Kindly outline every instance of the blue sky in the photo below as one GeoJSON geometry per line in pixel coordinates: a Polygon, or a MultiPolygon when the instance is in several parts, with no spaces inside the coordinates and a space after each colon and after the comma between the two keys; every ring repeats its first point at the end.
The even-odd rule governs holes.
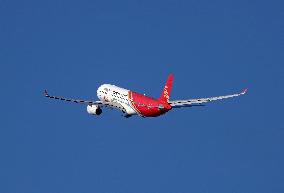
{"type": "Polygon", "coordinates": [[[7,193],[54,193],[92,192],[103,193],[186,193],[190,192],[201,193],[277,193],[284,192],[284,157],[283,92],[284,74],[283,60],[284,42],[284,1],[123,1],[75,1],[71,0],[29,1],[16,1],[0,0],[0,72],[1,100],[0,143],[0,192],[7,193]],[[42,96],[42,91],[47,88],[53,94],[77,98],[96,99],[96,89],[100,84],[111,83],[158,98],[167,76],[171,71],[175,76],[171,99],[184,99],[196,97],[215,96],[234,93],[248,86],[249,92],[246,96],[222,102],[211,103],[204,107],[188,108],[174,110],[162,117],[145,119],[136,116],[125,120],[117,110],[105,110],[100,117],[93,117],[87,114],[85,106],[49,100],[42,96]]]}

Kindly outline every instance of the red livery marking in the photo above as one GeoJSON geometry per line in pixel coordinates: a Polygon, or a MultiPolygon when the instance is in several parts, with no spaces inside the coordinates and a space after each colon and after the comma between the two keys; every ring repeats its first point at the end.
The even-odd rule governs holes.
{"type": "Polygon", "coordinates": [[[173,81],[174,78],[172,74],[171,73],[168,77],[168,78],[165,85],[162,93],[160,97],[161,102],[162,101],[169,102],[170,95],[173,81]]]}
{"type": "Polygon", "coordinates": [[[147,117],[154,117],[158,116],[167,112],[171,109],[171,106],[166,102],[149,97],[143,95],[132,91],[129,91],[129,100],[131,101],[132,105],[136,112],[142,116],[147,117]]]}

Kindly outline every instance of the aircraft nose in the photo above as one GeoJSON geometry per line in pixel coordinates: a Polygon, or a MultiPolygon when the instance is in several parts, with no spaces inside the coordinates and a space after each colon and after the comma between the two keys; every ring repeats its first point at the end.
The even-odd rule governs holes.
{"type": "Polygon", "coordinates": [[[102,97],[102,95],[103,85],[102,85],[98,87],[97,92],[97,96],[100,100],[102,97]]]}

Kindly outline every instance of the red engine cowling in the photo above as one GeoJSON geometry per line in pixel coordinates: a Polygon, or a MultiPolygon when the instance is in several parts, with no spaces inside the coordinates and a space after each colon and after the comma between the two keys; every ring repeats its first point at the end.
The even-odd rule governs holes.
{"type": "Polygon", "coordinates": [[[88,105],[87,108],[87,112],[92,115],[100,115],[102,113],[102,109],[97,105],[88,105]]]}

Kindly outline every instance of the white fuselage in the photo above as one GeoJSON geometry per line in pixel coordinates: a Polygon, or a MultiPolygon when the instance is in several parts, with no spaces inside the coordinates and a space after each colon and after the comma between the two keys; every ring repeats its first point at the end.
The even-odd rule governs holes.
{"type": "Polygon", "coordinates": [[[102,84],[97,90],[97,95],[100,100],[104,103],[106,103],[115,108],[117,108],[121,110],[125,113],[129,115],[133,115],[138,113],[134,110],[134,109],[129,98],[129,90],[115,86],[116,85],[106,84],[102,84]]]}

